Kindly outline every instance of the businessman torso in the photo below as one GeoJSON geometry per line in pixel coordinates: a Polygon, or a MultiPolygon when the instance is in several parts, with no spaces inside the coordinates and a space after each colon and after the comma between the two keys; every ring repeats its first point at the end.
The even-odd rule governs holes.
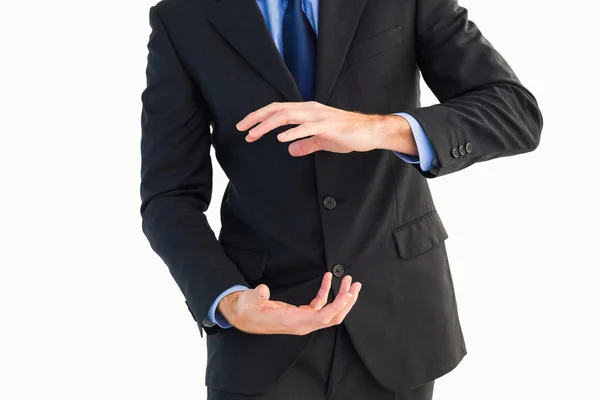
{"type": "MultiPolygon", "coordinates": [[[[156,37],[150,47],[149,85],[145,97],[147,131],[162,135],[179,135],[183,130],[199,132],[195,135],[183,135],[166,149],[146,138],[145,157],[166,162],[175,157],[186,158],[183,166],[167,171],[158,161],[141,173],[155,178],[145,187],[147,199],[175,187],[184,188],[199,209],[209,205],[211,188],[210,145],[214,146],[217,159],[230,181],[221,205],[222,226],[217,243],[167,243],[168,227],[161,230],[166,239],[154,240],[155,248],[179,245],[181,257],[196,253],[211,269],[211,281],[192,309],[205,311],[216,295],[237,281],[216,266],[232,262],[249,285],[268,284],[272,298],[296,305],[308,304],[318,289],[324,271],[334,272],[333,292],[338,291],[341,278],[348,273],[363,284],[360,298],[344,322],[358,353],[374,376],[388,389],[398,392],[438,377],[455,367],[466,352],[456,309],[455,296],[444,243],[447,235],[432,200],[424,173],[387,150],[341,154],[322,152],[303,157],[293,157],[275,135],[291,126],[279,128],[255,143],[248,143],[234,125],[251,111],[273,102],[298,102],[303,100],[272,39],[255,0],[164,0],[154,9],[153,26],[156,37]],[[169,90],[153,90],[153,76],[170,83],[169,90]],[[160,46],[171,52],[151,55],[160,46]],[[179,60],[175,70],[171,60],[179,60]]],[[[315,101],[341,109],[384,114],[419,108],[419,84],[416,1],[360,0],[329,0],[320,2],[315,101]]],[[[207,386],[242,393],[258,393],[277,378],[295,361],[312,336],[250,335],[238,330],[200,327],[207,332],[208,357],[207,386]]],[[[483,72],[459,71],[458,84],[437,87],[438,98],[447,97],[469,78],[472,88],[496,80],[516,80],[507,65],[496,59],[498,71],[490,71],[483,62],[483,72]]],[[[450,162],[458,138],[433,138],[442,166],[450,162]]],[[[168,216],[191,233],[197,221],[186,219],[186,210],[168,216]]],[[[157,206],[148,220],[147,235],[157,235],[161,212],[157,206]]],[[[475,41],[475,50],[493,55],[487,43],[476,32],[462,38],[475,41]]],[[[172,270],[184,293],[189,292],[194,281],[190,272],[184,279],[172,270]]],[[[162,254],[168,264],[188,262],[165,250],[162,254]]],[[[446,60],[448,67],[456,67],[460,60],[446,60]]],[[[469,148],[488,145],[475,139],[469,148]]],[[[430,65],[430,69],[444,69],[444,65],[430,65]]],[[[199,325],[204,315],[195,315],[199,325]]]]}

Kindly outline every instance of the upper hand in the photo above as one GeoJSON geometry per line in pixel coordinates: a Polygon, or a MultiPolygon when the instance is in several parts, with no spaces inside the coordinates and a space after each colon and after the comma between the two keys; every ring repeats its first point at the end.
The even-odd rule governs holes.
{"type": "Polygon", "coordinates": [[[340,324],[349,312],[357,300],[362,285],[356,281],[353,285],[351,276],[345,276],[342,281],[339,292],[333,302],[327,305],[327,299],[331,287],[332,275],[329,271],[323,278],[321,286],[316,296],[309,305],[295,306],[283,302],[269,300],[270,294],[269,288],[264,283],[253,289],[232,293],[222,299],[218,305],[218,309],[228,322],[238,329],[253,334],[276,334],[305,335],[316,330],[340,324]]]}
{"type": "Polygon", "coordinates": [[[236,125],[238,130],[243,131],[250,129],[245,139],[249,142],[254,142],[270,131],[284,125],[293,124],[300,125],[277,135],[280,142],[290,142],[297,139],[301,139],[290,144],[289,149],[290,154],[294,156],[301,156],[322,150],[339,153],[347,153],[353,151],[369,151],[375,149],[389,149],[411,155],[418,155],[417,148],[408,122],[400,116],[392,115],[365,114],[337,109],[314,101],[307,102],[274,102],[249,114],[236,125]]]}

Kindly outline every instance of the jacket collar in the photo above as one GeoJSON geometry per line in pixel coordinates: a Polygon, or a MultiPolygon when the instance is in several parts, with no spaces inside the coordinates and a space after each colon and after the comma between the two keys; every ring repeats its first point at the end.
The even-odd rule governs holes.
{"type": "MultiPolygon", "coordinates": [[[[211,0],[208,9],[208,18],[213,25],[230,44],[273,86],[289,101],[303,101],[293,77],[289,71],[272,38],[262,14],[255,0],[211,0]]],[[[364,7],[367,0],[320,0],[319,9],[317,56],[315,100],[323,104],[327,103],[343,64],[344,60],[364,7]]]]}

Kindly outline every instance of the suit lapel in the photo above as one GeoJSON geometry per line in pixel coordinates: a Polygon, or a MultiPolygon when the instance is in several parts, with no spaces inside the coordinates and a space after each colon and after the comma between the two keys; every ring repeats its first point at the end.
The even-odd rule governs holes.
{"type": "Polygon", "coordinates": [[[320,0],[319,7],[319,34],[317,48],[317,58],[316,79],[315,100],[324,104],[328,101],[336,80],[343,65],[345,57],[367,0],[320,0]]]}
{"type": "Polygon", "coordinates": [[[213,0],[210,5],[208,17],[210,21],[215,27],[236,50],[269,82],[289,101],[302,101],[302,97],[293,78],[273,41],[263,16],[255,0],[213,0]]]}
{"type": "MultiPolygon", "coordinates": [[[[269,82],[289,101],[303,101],[294,79],[280,55],[267,27],[262,14],[255,0],[213,0],[209,9],[208,19],[215,27],[236,50],[269,82]]],[[[317,47],[317,56],[315,100],[325,104],[328,100],[342,65],[367,0],[319,0],[319,31],[317,47]]]]}

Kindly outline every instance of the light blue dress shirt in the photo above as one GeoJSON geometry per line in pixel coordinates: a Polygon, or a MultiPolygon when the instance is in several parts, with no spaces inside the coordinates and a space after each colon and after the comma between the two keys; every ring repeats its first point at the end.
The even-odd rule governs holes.
{"type": "MultiPolygon", "coordinates": [[[[410,115],[405,113],[394,113],[401,116],[407,120],[411,128],[417,147],[419,156],[413,156],[393,151],[396,155],[405,161],[412,164],[420,164],[420,168],[424,171],[429,171],[436,160],[435,153],[430,141],[426,135],[423,129],[416,119],[410,115]]],[[[279,52],[283,56],[283,44],[282,35],[283,17],[288,1],[286,0],[256,0],[259,7],[265,19],[268,28],[279,52]]],[[[236,285],[219,295],[208,311],[208,319],[222,328],[228,328],[232,326],[227,321],[217,310],[217,306],[221,299],[231,293],[248,289],[247,287],[240,285],[236,285]]],[[[318,26],[319,0],[302,0],[302,8],[315,32],[318,37],[318,26]]]]}

